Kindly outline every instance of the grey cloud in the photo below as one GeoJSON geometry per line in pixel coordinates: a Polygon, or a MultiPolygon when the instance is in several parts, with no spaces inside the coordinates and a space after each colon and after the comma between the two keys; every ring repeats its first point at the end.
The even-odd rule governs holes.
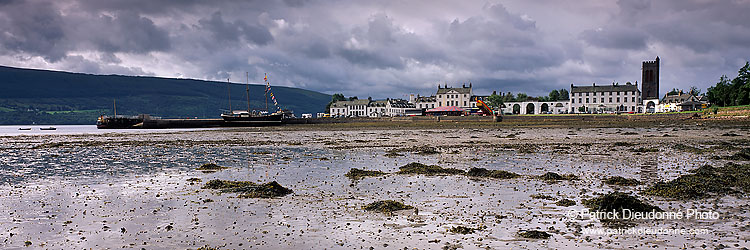
{"type": "Polygon", "coordinates": [[[70,33],[84,38],[80,40],[91,42],[99,51],[110,52],[123,52],[144,53],[154,51],[164,51],[170,49],[170,41],[168,32],[156,26],[152,20],[132,12],[118,12],[114,16],[102,15],[92,18],[86,16],[76,21],[79,22],[70,33]]]}
{"type": "Polygon", "coordinates": [[[626,49],[637,50],[645,48],[648,37],[643,30],[614,26],[605,28],[585,31],[581,33],[581,38],[589,44],[603,48],[618,49],[626,49]]]}
{"type": "Polygon", "coordinates": [[[51,2],[43,2],[34,5],[28,4],[18,1],[9,1],[0,11],[0,29],[5,32],[0,32],[0,45],[10,51],[28,53],[35,55],[39,55],[52,62],[58,61],[67,55],[65,45],[61,42],[65,39],[63,19],[60,13],[51,2]]]}
{"type": "Polygon", "coordinates": [[[270,33],[267,28],[254,24],[248,24],[241,20],[230,22],[224,21],[221,12],[214,12],[210,19],[202,19],[199,21],[201,28],[210,31],[216,41],[223,42],[238,42],[241,37],[247,41],[255,44],[262,45],[268,44],[269,42],[273,41],[273,37],[270,33]]]}
{"type": "Polygon", "coordinates": [[[219,80],[244,78],[244,73],[249,72],[252,79],[260,79],[265,71],[273,75],[274,84],[303,87],[329,93],[342,92],[346,95],[382,97],[401,97],[411,92],[430,95],[434,90],[434,83],[446,81],[453,84],[472,80],[477,94],[487,94],[493,90],[523,92],[535,95],[579,83],[639,80],[640,62],[659,55],[664,63],[663,86],[680,87],[685,84],[709,84],[722,74],[733,74],[750,53],[750,3],[739,1],[666,0],[578,1],[574,4],[558,1],[515,1],[502,4],[487,4],[483,0],[463,2],[459,5],[452,1],[315,1],[305,0],[259,1],[225,0],[216,1],[88,0],[31,1],[0,0],[0,52],[1,64],[21,64],[42,61],[39,67],[93,73],[149,74],[219,80]]]}

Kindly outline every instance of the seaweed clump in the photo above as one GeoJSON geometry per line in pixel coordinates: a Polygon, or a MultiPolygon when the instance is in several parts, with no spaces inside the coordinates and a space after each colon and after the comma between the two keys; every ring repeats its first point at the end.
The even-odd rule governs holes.
{"type": "Polygon", "coordinates": [[[205,189],[220,189],[222,193],[240,193],[239,198],[271,198],[284,196],[293,192],[292,190],[282,186],[275,181],[263,184],[258,184],[248,181],[235,181],[215,180],[211,180],[202,187],[205,189]]]}
{"type": "Polygon", "coordinates": [[[578,176],[572,174],[568,174],[560,175],[556,173],[552,172],[548,172],[544,174],[539,176],[538,177],[538,178],[546,181],[551,181],[572,180],[579,180],[578,176]]]}
{"type": "Polygon", "coordinates": [[[207,171],[213,171],[227,169],[230,167],[226,167],[222,166],[212,163],[206,163],[208,164],[204,164],[197,168],[196,170],[207,171]]]}
{"type": "Polygon", "coordinates": [[[355,168],[352,168],[345,176],[353,180],[358,180],[367,177],[376,177],[384,175],[387,175],[384,172],[375,170],[363,170],[355,168]]]}
{"type": "Polygon", "coordinates": [[[478,230],[479,229],[462,226],[456,226],[449,229],[449,232],[459,234],[471,234],[478,230]]]}
{"type": "Polygon", "coordinates": [[[635,179],[631,179],[619,176],[614,176],[608,178],[604,180],[604,183],[609,185],[630,186],[634,186],[641,185],[640,181],[635,179]]]}
{"type": "Polygon", "coordinates": [[[217,180],[212,180],[208,182],[201,188],[206,189],[228,189],[242,187],[251,185],[255,185],[255,183],[248,181],[237,181],[217,180]]]}
{"type": "MultiPolygon", "coordinates": [[[[633,212],[649,212],[653,211],[662,212],[663,210],[657,206],[651,205],[640,200],[628,194],[620,192],[614,192],[587,200],[583,200],[583,205],[597,212],[609,213],[613,214],[612,218],[623,218],[623,210],[629,210],[633,212]]],[[[625,221],[618,219],[601,219],[602,223],[608,226],[618,226],[622,225],[629,226],[625,221]]]]}
{"type": "Polygon", "coordinates": [[[673,180],[666,182],[659,182],[646,189],[643,193],[645,194],[676,199],[694,199],[726,194],[734,192],[746,192],[750,191],[750,164],[742,165],[730,163],[720,168],[715,168],[709,165],[705,165],[694,170],[689,174],[683,175],[673,180]]]}
{"type": "Polygon", "coordinates": [[[750,161],[750,148],[743,148],[743,149],[730,156],[726,157],[727,160],[744,161],[750,161]]]}
{"type": "Polygon", "coordinates": [[[406,205],[400,202],[392,200],[383,200],[381,201],[377,201],[369,204],[363,207],[364,210],[379,212],[388,214],[392,213],[396,211],[403,210],[414,209],[413,206],[406,205]]]}
{"type": "Polygon", "coordinates": [[[548,233],[542,231],[534,230],[526,230],[518,232],[519,237],[534,239],[547,239],[551,237],[552,236],[548,233]]]}
{"type": "Polygon", "coordinates": [[[471,168],[466,174],[467,176],[476,177],[487,177],[499,179],[510,179],[519,177],[520,175],[518,174],[502,170],[489,170],[482,168],[471,168]]]}
{"type": "Polygon", "coordinates": [[[443,168],[439,166],[435,165],[429,165],[413,162],[399,168],[398,174],[412,174],[435,175],[455,175],[464,174],[465,172],[461,170],[453,168],[443,168]]]}
{"type": "Polygon", "coordinates": [[[568,199],[563,199],[559,201],[558,201],[555,203],[556,205],[566,207],[576,205],[576,202],[572,200],[568,199]]]}

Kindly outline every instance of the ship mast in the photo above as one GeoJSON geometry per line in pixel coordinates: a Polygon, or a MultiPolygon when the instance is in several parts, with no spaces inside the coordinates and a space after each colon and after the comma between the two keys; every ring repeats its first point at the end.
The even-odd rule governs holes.
{"type": "Polygon", "coordinates": [[[247,105],[247,110],[249,114],[250,112],[250,106],[249,89],[249,72],[246,72],[246,87],[247,105]]]}
{"type": "Polygon", "coordinates": [[[118,116],[117,115],[116,108],[116,99],[113,99],[113,105],[114,113],[114,117],[118,116]]]}
{"type": "Polygon", "coordinates": [[[231,85],[229,77],[227,80],[228,84],[228,90],[229,104],[229,108],[230,114],[233,114],[231,102],[231,85]]]}
{"type": "Polygon", "coordinates": [[[267,76],[264,72],[264,79],[266,82],[266,88],[264,96],[265,98],[265,109],[267,113],[268,111],[268,87],[269,85],[267,80],[267,76]]]}

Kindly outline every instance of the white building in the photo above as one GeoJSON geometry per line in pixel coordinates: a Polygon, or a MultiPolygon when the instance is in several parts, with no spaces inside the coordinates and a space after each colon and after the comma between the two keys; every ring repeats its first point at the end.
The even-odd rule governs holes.
{"type": "Polygon", "coordinates": [[[425,110],[430,109],[432,109],[438,107],[437,105],[437,101],[435,96],[421,96],[417,95],[415,98],[414,94],[410,95],[410,100],[409,102],[414,104],[416,108],[425,110]]]}
{"type": "Polygon", "coordinates": [[[471,107],[471,98],[473,95],[471,83],[468,88],[464,85],[460,88],[450,88],[446,85],[442,89],[438,84],[438,89],[436,95],[437,107],[454,106],[462,108],[467,109],[471,107]]]}
{"type": "Polygon", "coordinates": [[[368,116],[368,109],[367,111],[368,106],[371,101],[367,99],[362,100],[344,101],[339,101],[332,104],[330,108],[330,112],[331,116],[336,116],[359,117],[364,117],[368,116]]]}
{"type": "Polygon", "coordinates": [[[412,112],[418,110],[414,104],[402,99],[388,99],[386,106],[386,115],[391,117],[398,116],[404,116],[412,113],[412,112]]]}
{"type": "Polygon", "coordinates": [[[340,116],[353,117],[373,117],[396,116],[401,116],[415,114],[418,110],[421,115],[421,109],[417,109],[414,104],[402,99],[393,99],[374,101],[367,99],[362,100],[344,101],[338,101],[332,104],[330,108],[330,114],[334,117],[340,116]]]}
{"type": "Polygon", "coordinates": [[[367,107],[367,113],[369,117],[381,117],[386,116],[387,101],[380,100],[378,101],[371,101],[367,107]]]}
{"type": "Polygon", "coordinates": [[[689,93],[683,93],[681,90],[679,93],[671,95],[668,93],[664,96],[656,106],[654,112],[670,112],[693,111],[707,107],[707,102],[704,96],[697,97],[689,93]]]}
{"type": "Polygon", "coordinates": [[[597,113],[620,112],[644,112],[641,98],[641,94],[636,82],[635,86],[629,82],[623,85],[616,83],[609,85],[603,85],[597,86],[595,83],[589,86],[575,86],[571,83],[570,97],[570,101],[569,105],[571,113],[597,113]]]}

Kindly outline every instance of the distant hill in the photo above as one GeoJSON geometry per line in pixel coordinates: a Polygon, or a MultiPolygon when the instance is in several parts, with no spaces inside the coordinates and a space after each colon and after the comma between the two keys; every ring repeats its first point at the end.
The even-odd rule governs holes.
{"type": "MultiPolygon", "coordinates": [[[[229,108],[227,95],[229,83],[224,82],[204,81],[200,80],[111,75],[97,75],[16,68],[0,66],[0,124],[94,124],[98,116],[102,114],[113,115],[113,100],[117,101],[117,114],[128,115],[147,114],[167,118],[191,117],[208,118],[219,118],[220,113],[229,108]]],[[[331,99],[330,95],[302,89],[277,86],[272,86],[272,90],[282,108],[292,110],[298,116],[303,113],[314,113],[324,111],[326,105],[331,99]]],[[[232,109],[247,109],[246,93],[244,84],[231,84],[232,109]]],[[[250,104],[252,109],[263,109],[265,105],[263,93],[265,86],[250,84],[250,104]]],[[[269,97],[269,108],[273,105],[269,97]]]]}

